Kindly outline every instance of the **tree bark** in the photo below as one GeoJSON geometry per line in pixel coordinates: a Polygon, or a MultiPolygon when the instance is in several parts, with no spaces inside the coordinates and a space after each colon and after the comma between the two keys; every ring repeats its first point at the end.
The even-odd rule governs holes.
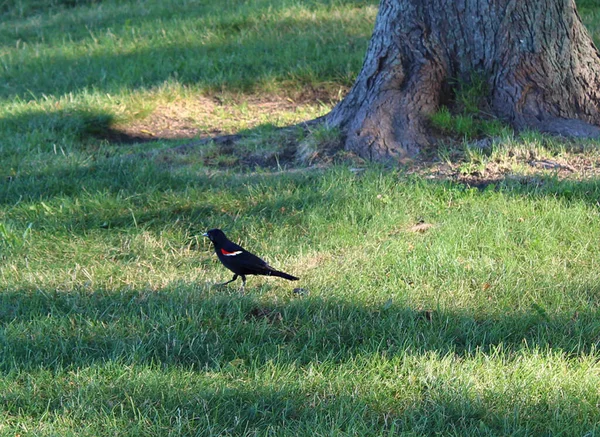
{"type": "Polygon", "coordinates": [[[566,136],[600,137],[600,55],[582,23],[573,0],[381,0],[378,17],[361,72],[349,93],[326,118],[327,124],[340,128],[344,138],[345,148],[367,158],[376,160],[412,158],[431,142],[426,121],[442,102],[450,101],[454,92],[453,84],[469,81],[474,73],[485,80],[489,90],[488,103],[494,115],[518,129],[531,128],[566,136]]]}

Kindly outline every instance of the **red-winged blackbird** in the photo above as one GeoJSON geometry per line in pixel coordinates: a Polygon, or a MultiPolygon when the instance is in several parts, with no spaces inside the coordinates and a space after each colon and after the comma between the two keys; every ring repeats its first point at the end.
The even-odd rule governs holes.
{"type": "Polygon", "coordinates": [[[233,272],[234,276],[231,280],[218,285],[225,285],[234,281],[241,275],[242,281],[242,286],[240,290],[243,292],[246,284],[246,275],[260,275],[275,276],[294,281],[300,279],[286,273],[276,270],[270,266],[263,260],[255,255],[247,251],[240,246],[227,239],[224,233],[219,229],[212,229],[201,235],[208,237],[213,243],[217,256],[224,266],[233,272]]]}

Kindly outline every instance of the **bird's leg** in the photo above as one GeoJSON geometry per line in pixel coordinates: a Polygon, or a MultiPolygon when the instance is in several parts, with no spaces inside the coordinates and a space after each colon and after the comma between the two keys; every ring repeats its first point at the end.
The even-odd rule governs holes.
{"type": "Polygon", "coordinates": [[[218,284],[215,285],[219,286],[223,286],[230,283],[234,281],[238,278],[238,275],[236,274],[234,274],[233,278],[230,280],[226,282],[218,284]]]}
{"type": "Polygon", "coordinates": [[[246,277],[245,275],[241,275],[242,281],[242,285],[240,289],[240,293],[243,294],[245,294],[246,277]]]}

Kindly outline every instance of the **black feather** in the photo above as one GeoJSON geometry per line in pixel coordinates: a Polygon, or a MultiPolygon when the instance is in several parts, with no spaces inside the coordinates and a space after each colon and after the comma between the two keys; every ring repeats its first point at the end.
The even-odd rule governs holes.
{"type": "Polygon", "coordinates": [[[212,241],[216,254],[223,265],[234,273],[235,275],[231,282],[237,279],[238,275],[242,277],[243,284],[245,284],[245,275],[256,275],[275,276],[294,281],[300,279],[287,273],[272,268],[269,264],[259,257],[245,250],[245,249],[229,240],[220,229],[211,229],[204,234],[212,241]]]}

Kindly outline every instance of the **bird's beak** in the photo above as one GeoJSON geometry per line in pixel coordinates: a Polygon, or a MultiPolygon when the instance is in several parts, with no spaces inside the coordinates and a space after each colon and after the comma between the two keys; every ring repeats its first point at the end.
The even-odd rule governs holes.
{"type": "Polygon", "coordinates": [[[203,233],[202,236],[207,237],[208,237],[208,233],[203,233]]]}

